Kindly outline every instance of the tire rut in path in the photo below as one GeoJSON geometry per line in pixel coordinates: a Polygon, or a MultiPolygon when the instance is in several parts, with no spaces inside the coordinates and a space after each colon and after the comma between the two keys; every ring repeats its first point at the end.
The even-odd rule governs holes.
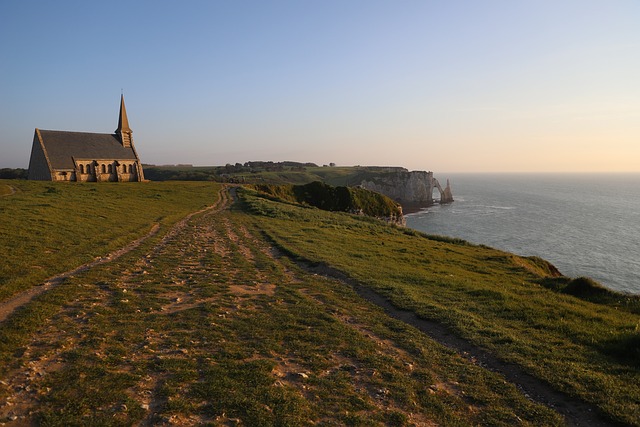
{"type": "MultiPolygon", "coordinates": [[[[384,309],[389,316],[408,324],[416,328],[441,344],[453,350],[472,363],[502,375],[508,381],[515,385],[526,396],[533,401],[543,404],[563,415],[568,426],[585,427],[617,426],[626,425],[612,420],[605,415],[596,406],[557,390],[544,381],[531,375],[518,365],[504,361],[488,351],[456,335],[443,324],[418,317],[414,312],[399,309],[383,296],[337,269],[297,257],[292,257],[282,251],[270,237],[264,238],[279,256],[286,256],[305,271],[338,280],[353,288],[362,298],[384,309]]],[[[231,195],[235,201],[235,193],[231,195]]]]}
{"type": "MultiPolygon", "coordinates": [[[[528,374],[519,366],[502,361],[487,351],[455,335],[440,323],[421,319],[412,312],[399,309],[394,306],[384,297],[369,288],[350,278],[340,271],[326,266],[310,267],[311,263],[291,260],[309,272],[337,279],[350,286],[363,298],[383,308],[388,315],[413,326],[440,343],[454,350],[473,363],[501,374],[509,381],[514,384],[526,395],[534,401],[545,404],[563,415],[570,426],[601,426],[620,425],[605,418],[594,406],[555,390],[544,382],[528,374]]],[[[148,234],[107,256],[50,279],[42,286],[33,288],[0,305],[0,321],[4,320],[17,308],[41,293],[61,283],[67,278],[97,265],[112,261],[137,247],[145,240],[158,232],[158,229],[152,230],[148,234]]],[[[221,211],[229,206],[235,199],[234,188],[221,188],[218,201],[214,205],[188,215],[173,226],[150,253],[157,253],[184,228],[193,216],[204,212],[208,216],[221,211]]],[[[274,252],[282,254],[270,240],[268,243],[274,252]]]]}
{"type": "Polygon", "coordinates": [[[0,197],[5,197],[10,196],[15,194],[17,190],[16,189],[16,188],[12,186],[7,184],[6,186],[9,188],[9,193],[5,194],[0,194],[0,197]]]}
{"type": "MultiPolygon", "coordinates": [[[[96,266],[114,261],[123,255],[133,250],[139,246],[145,241],[159,232],[160,228],[159,223],[154,223],[149,232],[143,236],[131,242],[125,246],[95,260],[68,271],[46,279],[42,284],[33,287],[12,297],[7,300],[0,303],[0,322],[6,320],[15,310],[31,301],[35,297],[63,283],[66,279],[88,270],[96,266]]],[[[173,225],[161,241],[158,246],[162,245],[180,230],[185,227],[188,221],[195,215],[206,212],[212,214],[220,211],[226,208],[231,200],[228,194],[227,187],[223,186],[218,194],[218,200],[212,205],[195,212],[190,213],[173,225]]]]}
{"type": "Polygon", "coordinates": [[[443,324],[418,317],[414,312],[399,309],[383,296],[340,271],[331,267],[297,259],[291,259],[306,271],[339,280],[351,287],[364,299],[384,309],[387,314],[392,317],[416,328],[441,344],[455,351],[463,357],[473,363],[484,368],[500,374],[519,389],[531,400],[545,405],[563,415],[568,426],[585,427],[617,426],[626,425],[614,421],[606,417],[596,406],[554,389],[544,381],[531,375],[518,365],[504,361],[488,351],[456,335],[443,324]]]}

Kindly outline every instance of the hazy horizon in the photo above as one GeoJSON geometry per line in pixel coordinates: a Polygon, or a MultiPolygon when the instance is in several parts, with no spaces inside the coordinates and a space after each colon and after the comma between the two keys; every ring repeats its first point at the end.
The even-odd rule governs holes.
{"type": "Polygon", "coordinates": [[[432,170],[438,173],[473,173],[640,172],[640,25],[640,2],[628,1],[451,1],[329,1],[212,2],[195,1],[182,4],[162,1],[92,3],[54,2],[3,2],[0,6],[0,130],[0,167],[27,167],[35,128],[108,133],[115,131],[122,88],[137,150],[144,164],[222,165],[258,160],[313,162],[318,164],[400,166],[413,170],[432,170]]]}

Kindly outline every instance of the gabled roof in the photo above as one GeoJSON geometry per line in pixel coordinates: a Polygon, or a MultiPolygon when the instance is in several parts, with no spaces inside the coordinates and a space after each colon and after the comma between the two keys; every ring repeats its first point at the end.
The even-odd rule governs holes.
{"type": "Polygon", "coordinates": [[[39,130],[44,148],[47,156],[53,169],[74,169],[72,157],[78,159],[104,159],[137,160],[137,157],[132,147],[124,148],[116,134],[106,134],[79,132],[58,131],[48,130],[39,130]]]}

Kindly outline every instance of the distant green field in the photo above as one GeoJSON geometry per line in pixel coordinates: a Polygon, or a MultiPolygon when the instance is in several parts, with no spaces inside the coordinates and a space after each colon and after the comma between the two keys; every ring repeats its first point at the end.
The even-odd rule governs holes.
{"type": "Polygon", "coordinates": [[[595,404],[611,417],[628,424],[639,424],[640,413],[640,298],[608,292],[587,279],[554,278],[548,265],[540,259],[523,257],[453,239],[425,235],[408,229],[396,228],[365,218],[356,218],[343,214],[331,214],[315,209],[304,209],[255,197],[245,191],[243,195],[247,209],[255,214],[256,227],[261,229],[287,253],[305,260],[333,267],[384,295],[397,306],[417,313],[420,317],[444,323],[459,335],[489,350],[503,359],[517,364],[561,390],[595,404]]]}
{"type": "Polygon", "coordinates": [[[174,182],[154,183],[64,183],[13,180],[0,182],[0,193],[12,186],[17,190],[14,195],[0,198],[0,301],[17,292],[39,283],[54,274],[64,272],[108,253],[147,233],[155,222],[167,227],[190,212],[211,204],[216,200],[219,184],[174,182]]]}
{"type": "Polygon", "coordinates": [[[240,165],[216,166],[159,166],[145,165],[145,176],[154,181],[176,180],[187,181],[211,181],[224,182],[229,181],[242,183],[265,184],[304,184],[319,181],[335,186],[352,186],[359,185],[365,179],[371,179],[401,168],[394,168],[370,166],[318,166],[311,164],[301,164],[291,165],[286,162],[252,165],[248,161],[247,166],[240,165]]]}

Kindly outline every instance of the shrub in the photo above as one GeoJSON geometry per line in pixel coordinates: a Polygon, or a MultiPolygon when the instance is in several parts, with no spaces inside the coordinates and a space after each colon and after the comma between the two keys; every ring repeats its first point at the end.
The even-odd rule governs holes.
{"type": "Polygon", "coordinates": [[[626,362],[631,365],[640,366],[640,332],[636,331],[624,333],[605,343],[602,348],[603,353],[604,353],[626,362]]]}
{"type": "Polygon", "coordinates": [[[563,292],[583,299],[594,299],[594,298],[610,296],[611,291],[592,279],[587,277],[579,277],[570,281],[563,290],[563,292]]]}
{"type": "Polygon", "coordinates": [[[8,168],[4,168],[0,169],[0,179],[27,179],[28,173],[29,172],[25,169],[19,168],[14,169],[8,168]]]}
{"type": "Polygon", "coordinates": [[[385,218],[401,218],[402,214],[400,206],[389,198],[381,194],[361,188],[340,186],[336,187],[318,181],[302,185],[278,185],[258,184],[249,186],[268,198],[272,199],[309,205],[328,211],[336,211],[358,213],[374,217],[385,218]]]}

